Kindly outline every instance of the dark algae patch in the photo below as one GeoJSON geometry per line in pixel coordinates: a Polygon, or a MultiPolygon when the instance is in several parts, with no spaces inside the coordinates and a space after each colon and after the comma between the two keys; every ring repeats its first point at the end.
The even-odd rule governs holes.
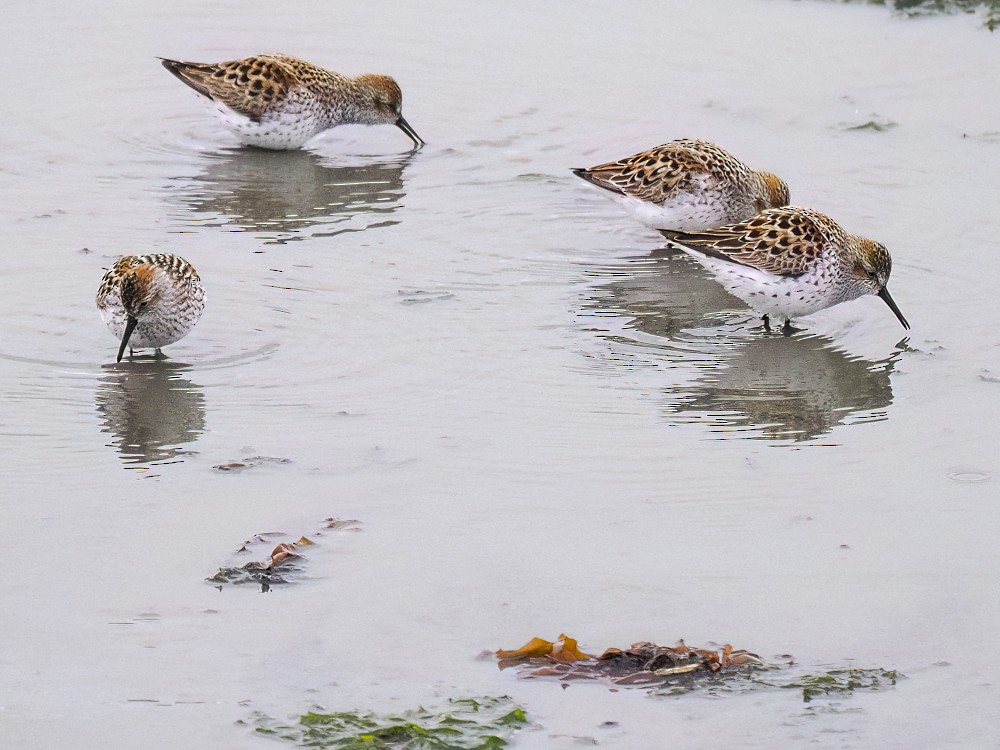
{"type": "Polygon", "coordinates": [[[491,750],[507,747],[512,734],[527,725],[528,721],[524,711],[513,703],[508,696],[450,700],[445,710],[433,711],[421,707],[395,715],[347,712],[326,713],[312,710],[300,716],[297,724],[283,724],[259,712],[250,722],[257,733],[293,743],[300,747],[340,750],[491,750]]]}
{"type": "MultiPolygon", "coordinates": [[[[221,590],[225,585],[240,585],[251,584],[260,587],[262,592],[267,592],[274,586],[294,583],[303,578],[308,549],[319,542],[313,540],[329,535],[333,531],[359,531],[359,521],[343,520],[331,517],[324,520],[322,526],[313,533],[311,538],[302,536],[295,540],[283,541],[274,546],[266,558],[219,568],[216,573],[205,579],[221,590]]],[[[261,553],[272,544],[288,535],[283,532],[260,533],[244,542],[234,555],[241,557],[252,555],[259,549],[261,553]]]]}
{"type": "Polygon", "coordinates": [[[819,697],[848,697],[858,690],[866,690],[875,691],[894,686],[901,676],[894,670],[850,668],[830,670],[824,673],[815,675],[807,675],[781,682],[770,682],[758,679],[759,683],[788,689],[801,690],[804,702],[808,703],[819,697]]]}
{"type": "MultiPolygon", "coordinates": [[[[221,568],[206,580],[221,589],[223,585],[240,585],[251,584],[260,586],[262,592],[268,592],[272,586],[290,584],[302,578],[303,570],[304,550],[315,543],[302,536],[298,541],[279,543],[271,552],[265,560],[254,560],[238,566],[229,566],[221,568]]],[[[244,544],[244,549],[252,543],[265,541],[270,534],[260,534],[244,544]]]]}

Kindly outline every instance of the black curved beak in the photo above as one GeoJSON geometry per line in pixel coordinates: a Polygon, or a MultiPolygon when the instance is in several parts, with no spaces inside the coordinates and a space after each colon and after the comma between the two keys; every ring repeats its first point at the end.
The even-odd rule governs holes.
{"type": "Polygon", "coordinates": [[[401,115],[400,115],[394,124],[401,129],[405,133],[414,141],[415,147],[414,151],[420,149],[425,143],[409,125],[401,115]]]}
{"type": "Polygon", "coordinates": [[[129,316],[126,325],[116,362],[121,362],[125,350],[129,340],[138,322],[136,318],[129,316]]]}
{"type": "Polygon", "coordinates": [[[886,288],[884,286],[878,293],[878,295],[889,307],[899,320],[905,329],[909,330],[910,326],[905,318],[902,314],[886,288]]]}

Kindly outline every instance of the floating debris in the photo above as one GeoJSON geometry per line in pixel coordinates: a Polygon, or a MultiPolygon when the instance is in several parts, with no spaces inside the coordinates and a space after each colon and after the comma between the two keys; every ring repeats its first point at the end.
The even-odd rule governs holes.
{"type": "Polygon", "coordinates": [[[301,747],[343,750],[490,750],[506,747],[512,734],[528,724],[525,712],[514,704],[508,696],[450,700],[448,709],[436,712],[421,708],[394,715],[384,716],[368,713],[311,711],[299,717],[298,724],[283,724],[261,713],[256,713],[250,723],[257,733],[292,742],[301,747]]]}
{"type": "Polygon", "coordinates": [[[519,673],[524,677],[553,677],[563,681],[574,680],[602,680],[617,685],[663,686],[680,678],[688,680],[700,674],[712,674],[741,667],[762,668],[766,666],[757,655],[741,650],[734,650],[729,643],[717,649],[692,649],[680,640],[676,646],[664,646],[649,642],[637,642],[627,649],[609,648],[600,656],[592,657],[579,650],[576,640],[563,634],[554,643],[536,637],[519,649],[496,651],[500,670],[515,666],[524,667],[519,673]]]}
{"type": "Polygon", "coordinates": [[[578,649],[577,640],[562,634],[553,642],[535,637],[523,646],[513,650],[497,650],[496,655],[501,669],[523,663],[527,660],[542,658],[562,662],[585,660],[592,658],[578,649]]]}
{"type": "MultiPolygon", "coordinates": [[[[271,586],[294,583],[302,577],[303,553],[307,548],[316,544],[312,539],[302,536],[297,540],[281,542],[276,545],[264,561],[252,561],[239,566],[223,567],[206,580],[221,590],[224,585],[242,585],[249,584],[260,585],[262,592],[268,592],[271,586]]],[[[235,553],[241,555],[250,554],[261,546],[270,545],[280,538],[290,536],[282,532],[269,532],[256,535],[243,543],[235,553]]],[[[330,517],[324,520],[324,524],[313,536],[318,537],[329,531],[338,530],[359,530],[360,522],[353,520],[343,520],[330,517]]]]}
{"type": "Polygon", "coordinates": [[[870,130],[877,132],[884,132],[898,126],[898,123],[885,119],[872,119],[863,123],[853,125],[843,124],[841,129],[849,131],[870,130]]]}
{"type": "Polygon", "coordinates": [[[290,459],[264,456],[253,456],[239,460],[213,466],[213,470],[224,472],[237,472],[266,464],[288,464],[292,463],[290,459]]]}
{"type": "Polygon", "coordinates": [[[610,685],[613,691],[621,687],[645,687],[655,695],[674,696],[697,690],[710,694],[736,693],[773,688],[801,690],[806,703],[823,696],[847,697],[857,690],[877,690],[894,685],[903,676],[892,670],[851,668],[834,669],[818,674],[795,674],[790,671],[794,661],[790,655],[777,656],[773,662],[766,662],[757,655],[744,650],[735,650],[730,644],[709,648],[691,648],[681,641],[675,646],[665,646],[650,642],[639,642],[626,649],[609,648],[598,657],[590,656],[581,651],[576,640],[564,634],[552,642],[536,637],[520,648],[495,652],[500,670],[517,666],[519,676],[525,678],[554,678],[568,688],[570,681],[595,681],[610,685]]]}
{"type": "Polygon", "coordinates": [[[445,300],[451,300],[455,298],[454,294],[450,292],[438,290],[408,289],[400,289],[396,293],[402,297],[402,304],[417,304],[445,300]]]}

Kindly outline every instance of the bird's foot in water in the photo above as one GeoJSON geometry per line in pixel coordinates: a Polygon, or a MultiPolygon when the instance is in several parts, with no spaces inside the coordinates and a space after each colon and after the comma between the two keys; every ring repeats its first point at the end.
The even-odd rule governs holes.
{"type": "MultiPolygon", "coordinates": [[[[792,335],[803,330],[792,325],[790,320],[786,319],[780,330],[783,335],[788,336],[792,335]]],[[[763,328],[764,332],[769,334],[775,332],[771,325],[769,316],[765,314],[762,316],[763,328]]]]}

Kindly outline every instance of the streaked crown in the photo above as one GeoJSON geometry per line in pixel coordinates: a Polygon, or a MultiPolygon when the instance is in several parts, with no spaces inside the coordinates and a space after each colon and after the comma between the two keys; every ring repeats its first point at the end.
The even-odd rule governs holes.
{"type": "Polygon", "coordinates": [[[886,287],[891,273],[892,265],[891,255],[886,247],[880,243],[866,238],[858,237],[856,242],[851,248],[855,258],[854,275],[868,286],[875,287],[875,294],[886,287]]]}
{"type": "Polygon", "coordinates": [[[362,74],[355,79],[356,85],[370,97],[378,113],[385,119],[381,122],[392,124],[396,122],[401,113],[402,99],[402,93],[400,87],[392,77],[379,74],[362,74]]]}

